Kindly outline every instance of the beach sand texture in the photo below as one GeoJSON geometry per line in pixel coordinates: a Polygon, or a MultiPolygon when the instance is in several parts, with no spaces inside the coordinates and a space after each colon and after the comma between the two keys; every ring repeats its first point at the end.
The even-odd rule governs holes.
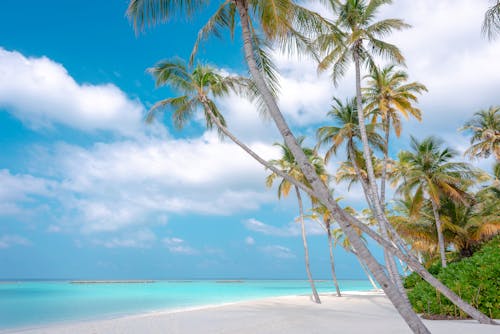
{"type": "MultiPolygon", "coordinates": [[[[0,333],[47,334],[155,334],[213,334],[217,333],[260,334],[274,334],[355,333],[390,334],[411,333],[390,302],[382,293],[347,293],[341,298],[323,294],[321,305],[312,303],[307,296],[298,296],[278,297],[252,301],[173,312],[157,312],[112,319],[53,325],[46,327],[0,332],[0,333]]],[[[424,321],[432,333],[453,334],[500,334],[500,326],[481,325],[472,320],[450,321],[424,321]]]]}

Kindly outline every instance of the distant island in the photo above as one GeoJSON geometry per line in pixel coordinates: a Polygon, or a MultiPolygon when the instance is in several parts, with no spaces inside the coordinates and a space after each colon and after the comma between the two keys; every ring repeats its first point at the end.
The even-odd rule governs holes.
{"type": "Polygon", "coordinates": [[[71,284],[127,284],[146,283],[154,283],[157,281],[153,280],[80,280],[76,281],[70,281],[71,284]]]}

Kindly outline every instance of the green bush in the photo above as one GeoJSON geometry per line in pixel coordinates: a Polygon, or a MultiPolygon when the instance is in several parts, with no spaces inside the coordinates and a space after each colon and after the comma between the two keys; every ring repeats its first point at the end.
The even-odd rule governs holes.
{"type": "MultiPolygon", "coordinates": [[[[413,272],[404,279],[404,287],[407,289],[411,289],[415,287],[417,283],[421,282],[425,282],[424,281],[417,273],[413,272]]],[[[437,260],[435,263],[431,264],[429,268],[427,268],[428,272],[436,277],[442,268],[440,260],[437,260]]]]}
{"type": "MultiPolygon", "coordinates": [[[[500,318],[500,235],[487,243],[471,257],[463,259],[459,262],[451,263],[445,268],[431,268],[435,276],[463,299],[490,317],[495,318],[500,318]]],[[[464,318],[468,316],[462,312],[434,288],[415,274],[406,277],[405,286],[408,290],[408,296],[416,312],[434,315],[446,315],[464,318]]]]}

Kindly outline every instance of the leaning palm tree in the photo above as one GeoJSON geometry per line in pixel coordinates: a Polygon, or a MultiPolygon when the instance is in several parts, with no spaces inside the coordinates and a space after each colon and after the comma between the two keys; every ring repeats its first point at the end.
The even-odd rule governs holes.
{"type": "MultiPolygon", "coordinates": [[[[380,118],[385,136],[384,147],[383,151],[385,164],[383,166],[387,166],[389,158],[389,150],[390,130],[392,126],[398,139],[400,137],[402,128],[400,115],[408,119],[410,115],[421,121],[421,110],[413,105],[418,102],[417,94],[428,90],[425,86],[417,82],[408,83],[408,74],[404,71],[396,68],[396,65],[389,65],[382,68],[372,67],[370,74],[364,78],[367,78],[366,87],[362,89],[365,98],[367,102],[366,109],[372,116],[372,123],[375,123],[380,118]]],[[[380,189],[380,200],[383,208],[385,208],[387,169],[386,167],[382,171],[380,189]]]]}
{"type": "Polygon", "coordinates": [[[476,112],[474,116],[459,130],[468,132],[472,135],[470,140],[471,146],[466,150],[465,154],[472,158],[487,158],[493,154],[497,162],[500,162],[500,106],[493,106],[488,109],[476,112]]]}
{"type": "Polygon", "coordinates": [[[293,178],[275,167],[257,154],[228,130],[224,117],[215,104],[214,98],[225,96],[230,93],[236,93],[255,98],[255,86],[245,77],[224,75],[210,66],[198,64],[193,68],[189,68],[181,59],[173,59],[160,62],[148,70],[155,78],[157,86],[170,86],[180,95],[168,98],[155,103],[149,112],[147,119],[150,123],[158,112],[173,110],[172,118],[176,127],[181,128],[199,111],[203,111],[206,125],[209,129],[216,127],[220,135],[228,138],[261,164],[286,180],[293,182],[293,178]]]}
{"type": "Polygon", "coordinates": [[[492,6],[486,11],[483,23],[482,30],[483,34],[491,40],[497,37],[500,32],[500,0],[494,0],[492,6]]]}
{"type": "MultiPolygon", "coordinates": [[[[288,180],[282,179],[278,186],[278,198],[284,197],[288,196],[292,187],[294,188],[297,198],[299,209],[299,219],[301,226],[301,231],[304,250],[306,271],[311,287],[313,295],[313,301],[317,303],[321,303],[319,296],[316,289],[315,284],[310,271],[309,256],[304,220],[303,202],[300,189],[292,184],[288,180]]],[[[307,185],[308,182],[302,171],[298,166],[295,158],[288,147],[284,144],[276,143],[276,145],[280,147],[282,152],[282,157],[279,159],[271,160],[270,163],[295,179],[307,185]]],[[[326,183],[328,179],[323,159],[312,149],[302,147],[304,153],[316,171],[317,175],[321,175],[322,181],[326,183]]],[[[273,172],[266,179],[266,186],[271,187],[279,175],[273,172]]],[[[297,139],[301,147],[305,138],[301,137],[297,139]]]]}
{"type": "Polygon", "coordinates": [[[355,0],[346,0],[342,2],[332,1],[332,9],[336,15],[335,26],[330,32],[321,35],[315,40],[320,52],[325,55],[317,66],[321,72],[331,68],[333,81],[336,85],[339,79],[346,73],[350,62],[354,63],[356,79],[356,100],[360,135],[364,157],[367,162],[367,169],[370,185],[370,195],[374,203],[378,193],[372,166],[369,160],[370,154],[369,140],[366,128],[361,85],[361,70],[363,66],[373,70],[375,66],[374,56],[383,56],[396,63],[404,63],[404,58],[400,51],[395,45],[385,42],[380,39],[395,30],[400,30],[410,26],[398,19],[386,19],[379,21],[375,21],[376,15],[381,6],[391,2],[390,0],[375,1],[355,0]]]}
{"type": "MultiPolygon", "coordinates": [[[[346,214],[332,198],[328,189],[317,174],[305,155],[279,109],[275,96],[275,73],[267,55],[264,51],[262,39],[255,33],[260,30],[267,41],[276,42],[283,45],[290,46],[290,38],[293,37],[294,44],[299,52],[302,46],[307,50],[306,39],[293,27],[299,25],[299,31],[303,28],[307,31],[322,29],[328,21],[324,20],[318,15],[296,5],[294,1],[288,0],[259,0],[253,1],[243,0],[223,1],[209,21],[199,32],[197,41],[193,50],[194,55],[199,41],[203,40],[211,33],[217,34],[221,28],[228,28],[233,33],[236,26],[235,21],[237,16],[240,21],[245,59],[255,86],[259,92],[264,106],[283,137],[285,143],[289,148],[312,188],[301,185],[302,189],[328,206],[332,213],[339,219],[339,223],[350,236],[352,242],[388,295],[412,329],[426,332],[425,326],[404,301],[388,279],[380,265],[352,228],[345,219],[341,219],[346,214]],[[259,25],[261,29],[256,29],[255,25],[259,25]]],[[[132,19],[137,32],[146,26],[166,21],[178,13],[192,14],[203,9],[205,2],[200,0],[131,0],[127,13],[132,19]]],[[[354,224],[361,224],[354,217],[346,216],[354,224]]],[[[389,244],[384,244],[384,247],[394,247],[389,244]]],[[[259,157],[253,156],[257,160],[262,163],[259,157]]],[[[404,257],[404,253],[399,254],[404,257]]],[[[432,280],[431,276],[427,277],[432,280]]]]}
{"type": "MultiPolygon", "coordinates": [[[[172,116],[174,124],[177,128],[183,128],[186,123],[192,118],[195,112],[199,109],[203,110],[207,129],[212,129],[216,123],[220,123],[224,127],[226,127],[226,122],[213,100],[213,98],[220,97],[227,95],[242,88],[247,84],[244,78],[233,76],[224,76],[216,72],[217,71],[209,66],[199,64],[191,71],[181,59],[168,59],[160,62],[147,70],[155,79],[157,86],[161,86],[168,85],[180,92],[181,95],[165,99],[155,103],[150,110],[147,120],[151,122],[157,112],[172,108],[174,112],[172,116]]],[[[217,128],[220,134],[221,128],[217,128]]]]}
{"type": "Polygon", "coordinates": [[[430,201],[435,222],[442,266],[446,268],[445,241],[443,235],[443,224],[439,212],[443,196],[446,196],[465,205],[470,205],[471,197],[465,190],[467,186],[480,178],[481,174],[466,163],[451,161],[456,157],[457,153],[449,148],[442,148],[442,141],[433,137],[428,137],[421,141],[411,137],[411,151],[404,151],[400,152],[399,158],[407,168],[400,177],[402,182],[398,189],[398,193],[413,193],[414,201],[423,201],[426,197],[430,201]]]}
{"type": "MultiPolygon", "coordinates": [[[[222,1],[215,14],[200,31],[198,41],[204,39],[211,33],[219,33],[221,28],[228,28],[233,32],[236,26],[235,17],[239,18],[242,36],[244,55],[254,84],[262,99],[262,104],[275,123],[286,144],[290,149],[311,186],[309,188],[285,174],[283,176],[309,194],[317,198],[330,209],[362,258],[408,325],[414,332],[429,333],[426,328],[395,288],[375,258],[353,229],[353,225],[362,229],[386,249],[390,249],[398,256],[414,266],[423,277],[468,314],[482,323],[491,323],[493,321],[465,302],[425,270],[416,259],[409,256],[402,250],[363,226],[361,222],[343,210],[333,199],[327,187],[321,180],[308,160],[279,109],[273,90],[273,69],[262,46],[266,41],[289,45],[290,38],[294,37],[296,49],[307,48],[302,42],[308,42],[291,26],[297,24],[309,30],[315,30],[327,22],[318,15],[298,6],[291,0],[227,0],[222,1]],[[256,31],[260,31],[264,34],[265,42],[257,36],[256,31]]],[[[191,15],[205,8],[206,2],[201,0],[131,0],[127,13],[132,19],[137,32],[146,26],[164,22],[179,14],[191,15]]],[[[264,166],[268,164],[257,155],[247,152],[264,166]]]]}
{"type": "MultiPolygon", "coordinates": [[[[336,85],[339,79],[343,76],[352,62],[355,68],[356,98],[358,118],[363,155],[366,163],[368,177],[367,198],[377,220],[383,238],[390,240],[388,231],[390,227],[381,202],[371,160],[371,152],[366,128],[361,85],[361,67],[375,68],[375,57],[380,56],[387,58],[395,63],[404,63],[404,58],[399,49],[394,45],[386,42],[381,39],[393,31],[410,27],[400,19],[386,19],[379,21],[375,21],[376,15],[381,6],[393,2],[389,0],[344,0],[345,1],[331,1],[333,11],[336,15],[335,26],[330,32],[321,35],[315,40],[320,52],[325,55],[318,65],[318,70],[323,71],[331,68],[333,81],[336,85]]],[[[401,294],[405,297],[405,291],[395,263],[393,258],[386,249],[385,256],[388,270],[391,278],[401,294]]]]}

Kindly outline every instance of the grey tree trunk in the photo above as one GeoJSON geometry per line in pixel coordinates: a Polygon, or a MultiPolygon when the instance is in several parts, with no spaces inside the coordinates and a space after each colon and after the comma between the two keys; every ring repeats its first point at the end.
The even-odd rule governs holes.
{"type": "Polygon", "coordinates": [[[325,184],[321,181],[296,140],[286,122],[258,67],[254,57],[254,52],[252,44],[252,37],[249,25],[249,19],[247,8],[247,2],[243,0],[234,0],[239,15],[242,30],[244,53],[251,75],[261,95],[270,115],[284,139],[285,143],[289,148],[294,156],[305,177],[311,185],[314,197],[319,199],[324,204],[328,207],[362,259],[366,263],[370,270],[377,280],[390,300],[411,329],[416,333],[430,333],[421,320],[415,313],[402,296],[399,291],[385,274],[382,268],[367,248],[363,243],[350,224],[344,222],[344,218],[341,210],[331,197],[325,184]]]}
{"type": "Polygon", "coordinates": [[[308,249],[307,240],[303,215],[303,204],[299,188],[295,185],[295,189],[297,197],[299,209],[299,218],[301,226],[301,232],[303,244],[304,251],[305,265],[308,278],[310,286],[311,286],[313,301],[319,304],[322,303],[316,289],[315,285],[310,269],[309,253],[308,249]]]}
{"type": "Polygon", "coordinates": [[[442,294],[463,311],[482,324],[498,325],[498,323],[491,319],[475,308],[466,302],[426,270],[420,262],[410,253],[406,254],[400,249],[383,238],[369,227],[365,225],[354,217],[342,211],[343,218],[360,229],[383,247],[388,250],[400,259],[407,263],[409,267],[442,294]]]}
{"type": "Polygon", "coordinates": [[[389,148],[390,126],[390,119],[387,114],[387,116],[384,125],[385,139],[384,156],[382,170],[381,181],[380,198],[382,209],[385,210],[386,204],[385,198],[386,194],[387,171],[387,167],[389,155],[389,148]]]}
{"type": "MultiPolygon", "coordinates": [[[[383,239],[373,230],[342,210],[333,198],[317,197],[317,194],[311,189],[302,184],[287,174],[276,168],[260,157],[247,146],[236,138],[232,133],[225,128],[206,105],[205,106],[210,116],[219,129],[246,152],[262,165],[301,189],[306,192],[309,196],[318,198],[332,213],[336,212],[333,216],[334,219],[345,219],[346,223],[340,224],[344,231],[348,231],[346,227],[350,224],[354,225],[372,238],[383,247],[390,250],[399,258],[407,263],[412,269],[451,301],[458,307],[473,318],[483,324],[497,324],[497,323],[464,301],[457,295],[428,272],[417,259],[407,255],[394,245],[383,239]]],[[[362,264],[362,256],[356,253],[356,255],[362,264]]],[[[376,263],[380,269],[380,265],[376,263]]]]}
{"type": "MultiPolygon", "coordinates": [[[[356,98],[358,117],[358,121],[363,151],[363,156],[365,160],[366,168],[368,176],[368,196],[372,204],[372,211],[377,221],[382,235],[386,240],[390,240],[389,235],[387,230],[389,223],[386,218],[383,206],[378,195],[378,190],[373,165],[371,159],[371,153],[368,139],[366,131],[365,118],[362,102],[360,65],[359,56],[357,52],[353,52],[355,66],[356,84],[356,98]]],[[[403,298],[408,305],[410,304],[403,286],[403,284],[393,257],[388,254],[387,250],[384,250],[384,257],[387,269],[390,277],[398,289],[403,298]]]]}
{"type": "Polygon", "coordinates": [[[430,199],[436,224],[436,228],[437,232],[439,249],[442,267],[445,268],[447,265],[445,250],[445,245],[443,232],[442,227],[442,222],[441,222],[439,213],[437,205],[433,199],[432,196],[430,199]]]}
{"type": "Polygon", "coordinates": [[[364,195],[365,198],[370,208],[374,205],[371,203],[371,199],[369,195],[369,186],[367,182],[365,181],[363,177],[360,169],[357,163],[355,158],[355,154],[354,145],[352,141],[349,141],[348,146],[348,151],[352,161],[353,167],[362,187],[364,195]]]}
{"type": "Polygon", "coordinates": [[[356,252],[351,246],[351,252],[357,256],[355,257],[357,257],[361,267],[368,278],[374,290],[379,290],[379,288],[374,281],[369,271],[366,266],[361,260],[356,253],[356,252]]]}
{"type": "Polygon", "coordinates": [[[333,252],[332,237],[330,228],[330,224],[326,224],[327,233],[328,239],[329,250],[330,258],[331,269],[332,273],[332,277],[336,290],[337,296],[341,298],[341,294],[336,274],[335,267],[334,256],[333,252]]]}

